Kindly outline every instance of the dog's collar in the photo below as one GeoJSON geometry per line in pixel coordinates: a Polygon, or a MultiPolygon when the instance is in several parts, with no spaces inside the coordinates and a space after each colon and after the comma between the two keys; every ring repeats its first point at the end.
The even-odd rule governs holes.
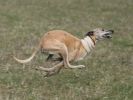
{"type": "Polygon", "coordinates": [[[81,39],[81,43],[82,43],[84,48],[85,48],[88,53],[95,47],[95,44],[92,39],[88,36],[87,36],[83,39],[81,39]]]}
{"type": "Polygon", "coordinates": [[[95,39],[93,37],[89,36],[93,42],[95,46],[96,42],[95,39]]]}

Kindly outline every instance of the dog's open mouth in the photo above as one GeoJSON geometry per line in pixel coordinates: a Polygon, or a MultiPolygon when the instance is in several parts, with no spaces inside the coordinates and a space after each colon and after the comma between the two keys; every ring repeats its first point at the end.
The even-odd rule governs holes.
{"type": "Polygon", "coordinates": [[[113,37],[110,35],[112,34],[107,34],[103,35],[104,38],[108,38],[108,39],[113,37]]]}
{"type": "Polygon", "coordinates": [[[102,36],[105,38],[109,38],[108,39],[112,38],[112,34],[115,32],[112,30],[108,30],[110,31],[106,31],[108,32],[102,36]]]}

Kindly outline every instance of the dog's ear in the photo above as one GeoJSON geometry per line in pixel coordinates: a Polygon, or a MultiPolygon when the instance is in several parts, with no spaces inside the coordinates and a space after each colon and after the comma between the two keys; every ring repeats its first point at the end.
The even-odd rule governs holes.
{"type": "Polygon", "coordinates": [[[86,33],[86,36],[93,36],[94,35],[94,31],[90,31],[86,33]]]}

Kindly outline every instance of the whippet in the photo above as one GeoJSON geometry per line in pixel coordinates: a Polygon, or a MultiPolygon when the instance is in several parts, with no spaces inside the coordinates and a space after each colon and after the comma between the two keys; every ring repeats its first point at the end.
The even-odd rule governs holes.
{"type": "Polygon", "coordinates": [[[86,66],[82,65],[77,65],[75,66],[70,64],[69,62],[82,60],[90,51],[94,49],[95,45],[97,42],[97,41],[101,40],[105,38],[109,38],[113,37],[110,35],[115,31],[111,30],[106,30],[99,28],[90,31],[89,32],[85,34],[85,38],[84,39],[80,39],[65,31],[61,30],[56,30],[50,31],[44,34],[44,35],[41,39],[38,47],[28,59],[22,60],[19,59],[14,56],[14,59],[20,63],[27,63],[32,60],[38,51],[41,50],[43,52],[47,52],[49,55],[47,59],[47,60],[51,60],[55,58],[55,57],[53,56],[58,55],[58,57],[59,58],[55,59],[59,61],[59,63],[55,65],[56,66],[49,68],[39,67],[36,69],[42,70],[48,73],[47,74],[46,76],[49,76],[55,74],[59,72],[61,68],[65,67],[66,68],[82,68],[86,66]]]}

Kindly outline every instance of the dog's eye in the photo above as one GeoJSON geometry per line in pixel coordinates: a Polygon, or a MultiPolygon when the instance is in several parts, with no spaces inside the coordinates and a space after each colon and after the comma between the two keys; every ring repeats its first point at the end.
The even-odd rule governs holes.
{"type": "Polygon", "coordinates": [[[104,29],[101,30],[104,31],[104,29]]]}

